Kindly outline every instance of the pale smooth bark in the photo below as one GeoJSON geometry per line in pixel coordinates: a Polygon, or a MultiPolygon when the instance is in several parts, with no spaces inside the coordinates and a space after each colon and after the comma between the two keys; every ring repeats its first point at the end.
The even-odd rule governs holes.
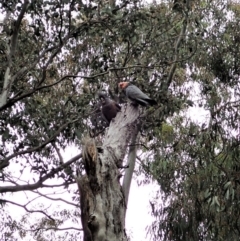
{"type": "MultiPolygon", "coordinates": [[[[91,169],[86,170],[87,174],[83,176],[79,175],[76,178],[78,185],[81,197],[80,196],[83,229],[84,233],[84,241],[127,241],[127,237],[125,231],[125,222],[126,204],[123,189],[120,182],[121,174],[120,169],[123,165],[123,160],[130,141],[135,139],[137,122],[138,122],[139,112],[138,108],[128,104],[127,106],[123,106],[122,109],[112,121],[109,128],[106,132],[104,141],[102,147],[102,152],[98,154],[97,161],[91,160],[90,163],[91,169]]],[[[132,168],[130,172],[134,172],[132,168]]],[[[131,182],[128,181],[129,186],[131,182]]],[[[128,190],[130,188],[125,186],[128,190]]]]}
{"type": "Polygon", "coordinates": [[[129,149],[127,165],[128,167],[125,172],[125,173],[122,186],[123,186],[123,191],[124,193],[126,206],[127,206],[131,183],[132,178],[136,160],[136,156],[137,148],[136,142],[138,138],[139,131],[139,127],[137,124],[133,133],[129,149]]]}
{"type": "MultiPolygon", "coordinates": [[[[4,81],[2,91],[0,97],[0,107],[4,106],[7,103],[7,99],[12,86],[13,80],[11,69],[13,64],[15,52],[16,52],[17,42],[18,36],[20,29],[20,25],[28,6],[29,2],[28,0],[25,0],[23,4],[22,3],[22,8],[19,15],[17,20],[16,21],[12,30],[13,31],[12,35],[9,33],[11,35],[10,39],[9,44],[6,48],[7,60],[8,64],[5,73],[4,77],[4,81]]],[[[9,20],[10,15],[8,13],[4,21],[5,26],[6,25],[10,25],[12,23],[9,20]]]]}

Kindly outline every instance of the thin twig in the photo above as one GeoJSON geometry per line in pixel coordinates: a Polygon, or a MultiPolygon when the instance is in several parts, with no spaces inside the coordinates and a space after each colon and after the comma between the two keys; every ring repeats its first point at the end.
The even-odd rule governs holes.
{"type": "Polygon", "coordinates": [[[41,210],[30,210],[25,206],[28,204],[22,205],[9,200],[4,199],[3,201],[6,201],[4,202],[9,203],[13,205],[18,206],[22,208],[28,212],[31,213],[41,213],[43,214],[50,219],[54,221],[55,221],[54,219],[45,212],[41,210]]]}

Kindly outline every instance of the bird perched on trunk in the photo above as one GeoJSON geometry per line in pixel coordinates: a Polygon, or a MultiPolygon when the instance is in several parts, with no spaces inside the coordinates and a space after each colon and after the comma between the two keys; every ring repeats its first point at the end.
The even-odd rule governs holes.
{"type": "Polygon", "coordinates": [[[98,94],[102,104],[102,108],[101,111],[104,118],[107,122],[109,125],[112,120],[112,119],[116,117],[117,113],[121,110],[121,106],[118,104],[113,100],[108,97],[105,93],[101,92],[98,94]]]}
{"type": "Polygon", "coordinates": [[[119,88],[125,91],[125,95],[131,100],[135,103],[139,104],[143,106],[151,105],[156,105],[157,103],[157,102],[149,97],[144,93],[136,86],[128,82],[120,82],[119,84],[119,88]]]}

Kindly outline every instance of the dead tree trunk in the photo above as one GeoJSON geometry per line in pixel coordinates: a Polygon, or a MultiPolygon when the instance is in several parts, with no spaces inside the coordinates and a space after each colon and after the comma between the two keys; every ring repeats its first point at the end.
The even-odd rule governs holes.
{"type": "MultiPolygon", "coordinates": [[[[97,152],[96,147],[92,141],[92,140],[86,141],[83,153],[83,158],[85,163],[86,175],[77,177],[77,181],[80,193],[80,197],[82,218],[82,223],[84,235],[84,241],[127,241],[127,237],[125,231],[125,219],[126,207],[124,191],[120,183],[121,174],[120,169],[123,165],[123,161],[127,148],[129,142],[136,133],[136,128],[139,115],[139,109],[129,104],[122,109],[111,123],[108,130],[106,131],[101,153],[97,152]]],[[[123,187],[128,191],[130,187],[123,187]]]]}

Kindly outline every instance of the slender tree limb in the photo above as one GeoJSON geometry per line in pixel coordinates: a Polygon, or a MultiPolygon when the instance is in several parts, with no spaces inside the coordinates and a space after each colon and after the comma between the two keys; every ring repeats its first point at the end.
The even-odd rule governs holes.
{"type": "Polygon", "coordinates": [[[173,63],[170,69],[166,84],[165,84],[164,88],[165,86],[164,90],[167,91],[168,88],[172,81],[172,79],[174,75],[176,68],[179,56],[179,49],[182,42],[184,36],[185,36],[187,28],[187,16],[185,16],[184,20],[183,18],[183,23],[181,31],[175,45],[175,53],[173,63]]]}
{"type": "MultiPolygon", "coordinates": [[[[11,80],[10,71],[12,63],[9,62],[12,60],[9,60],[8,63],[8,65],[5,72],[4,77],[4,82],[2,92],[0,96],[0,107],[4,106],[7,102],[7,98],[11,84],[11,80]]],[[[9,47],[7,47],[7,51],[9,54],[10,50],[9,47]]]]}
{"type": "Polygon", "coordinates": [[[125,173],[122,186],[123,187],[123,191],[125,198],[125,203],[127,207],[131,182],[135,165],[136,159],[137,145],[135,144],[139,133],[139,128],[136,124],[135,129],[132,135],[131,142],[129,149],[128,160],[127,164],[128,168],[125,171],[125,173]]]}
{"type": "Polygon", "coordinates": [[[1,170],[8,166],[9,165],[9,161],[1,160],[0,165],[0,170],[1,170]]]}
{"type": "Polygon", "coordinates": [[[58,36],[60,44],[63,45],[62,36],[61,37],[62,33],[63,23],[63,18],[64,14],[63,11],[63,7],[62,0],[60,2],[60,10],[59,8],[60,14],[60,29],[58,33],[58,36]]]}
{"type": "MultiPolygon", "coordinates": [[[[26,181],[19,178],[18,179],[17,177],[17,181],[14,181],[15,180],[12,180],[10,175],[6,174],[5,175],[5,181],[6,183],[10,183],[15,185],[19,185],[19,183],[17,182],[18,181],[26,183],[27,184],[28,184],[30,183],[26,181]]],[[[73,182],[64,182],[60,184],[55,184],[49,185],[43,184],[42,187],[50,188],[59,187],[65,187],[66,185],[70,185],[75,184],[75,181],[71,181],[73,182]]]]}
{"type": "Polygon", "coordinates": [[[35,197],[27,202],[25,205],[26,206],[38,199],[41,197],[38,196],[36,197],[35,197]]]}
{"type": "Polygon", "coordinates": [[[16,48],[17,43],[17,39],[20,28],[20,25],[25,13],[27,9],[27,6],[29,2],[28,0],[25,0],[22,6],[22,8],[14,27],[12,36],[10,46],[7,46],[7,53],[8,65],[5,71],[4,77],[4,81],[1,95],[0,96],[0,107],[4,106],[7,102],[8,95],[11,89],[12,83],[14,82],[14,78],[12,78],[11,73],[12,63],[12,59],[14,56],[16,48]]]}
{"type": "Polygon", "coordinates": [[[7,202],[5,203],[9,203],[11,204],[22,208],[28,212],[31,213],[40,213],[44,215],[48,218],[54,221],[55,221],[52,217],[45,212],[41,210],[30,210],[26,207],[27,205],[28,204],[22,205],[18,203],[16,203],[12,201],[4,199],[3,201],[7,202]]]}
{"type": "Polygon", "coordinates": [[[42,228],[30,229],[26,229],[20,228],[23,230],[27,232],[36,232],[40,230],[44,230],[46,231],[50,230],[59,231],[74,230],[79,231],[83,231],[83,229],[74,227],[59,228],[55,227],[51,227],[47,228],[42,228]]]}
{"type": "Polygon", "coordinates": [[[75,184],[75,180],[74,182],[67,182],[69,183],[64,182],[60,184],[49,185],[43,184],[42,187],[50,188],[57,187],[65,187],[67,185],[75,184]]]}
{"type": "Polygon", "coordinates": [[[44,194],[38,191],[34,191],[34,189],[32,192],[39,195],[39,199],[41,197],[43,197],[50,200],[55,201],[60,201],[65,203],[69,205],[71,205],[75,207],[79,207],[80,206],[76,204],[68,201],[61,198],[53,198],[47,195],[56,195],[56,193],[48,194],[44,194]]]}
{"type": "Polygon", "coordinates": [[[41,187],[53,187],[51,186],[42,184],[48,179],[51,178],[57,173],[63,170],[71,164],[76,161],[82,157],[82,154],[79,154],[74,157],[60,166],[51,170],[49,173],[41,177],[36,183],[32,184],[21,185],[15,186],[1,186],[0,189],[0,193],[11,192],[25,191],[29,191],[34,190],[41,187]]]}
{"type": "Polygon", "coordinates": [[[12,58],[14,56],[16,48],[18,36],[20,29],[20,25],[21,23],[28,6],[29,2],[29,0],[24,0],[24,4],[23,2],[22,8],[19,15],[17,20],[14,25],[14,29],[13,34],[11,40],[11,51],[10,53],[12,58]]]}
{"type": "Polygon", "coordinates": [[[56,144],[57,143],[52,143],[52,145],[56,151],[57,154],[59,159],[60,164],[63,164],[64,162],[63,156],[61,154],[59,149],[56,144]]]}

